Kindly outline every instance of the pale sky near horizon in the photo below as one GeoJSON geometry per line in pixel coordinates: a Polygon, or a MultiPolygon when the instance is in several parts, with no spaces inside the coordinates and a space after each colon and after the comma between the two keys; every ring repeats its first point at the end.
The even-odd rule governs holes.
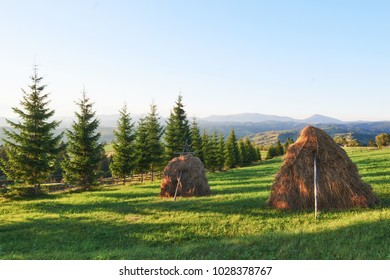
{"type": "Polygon", "coordinates": [[[11,107],[18,106],[22,95],[21,87],[27,90],[34,63],[38,64],[39,72],[44,78],[56,115],[72,115],[76,108],[73,102],[79,98],[84,87],[98,114],[116,114],[126,101],[132,114],[147,113],[152,102],[156,104],[161,115],[167,117],[181,91],[188,116],[205,117],[212,114],[259,113],[305,118],[317,113],[346,121],[359,120],[390,120],[390,1],[294,1],[247,1],[198,0],[164,1],[141,0],[137,1],[81,0],[45,1],[0,1],[0,93],[0,116],[12,117],[11,107]]]}

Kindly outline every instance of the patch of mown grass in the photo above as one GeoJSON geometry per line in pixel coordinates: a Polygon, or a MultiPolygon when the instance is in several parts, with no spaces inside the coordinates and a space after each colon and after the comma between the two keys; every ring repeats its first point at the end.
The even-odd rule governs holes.
{"type": "Polygon", "coordinates": [[[176,201],[159,197],[159,182],[136,185],[103,187],[87,192],[66,192],[19,200],[2,199],[0,206],[0,259],[7,259],[390,259],[389,244],[390,215],[389,182],[388,174],[390,150],[347,149],[347,153],[356,162],[364,180],[371,184],[382,201],[382,205],[373,209],[354,209],[343,211],[321,212],[317,222],[311,211],[286,212],[270,208],[266,204],[273,179],[282,162],[281,157],[250,167],[208,174],[212,195],[207,197],[191,198],[180,198],[176,201]]]}

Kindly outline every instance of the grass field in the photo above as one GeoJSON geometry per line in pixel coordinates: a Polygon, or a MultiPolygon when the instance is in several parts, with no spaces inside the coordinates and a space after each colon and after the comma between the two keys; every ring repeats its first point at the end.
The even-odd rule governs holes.
{"type": "Polygon", "coordinates": [[[346,211],[322,212],[317,222],[312,212],[284,212],[267,207],[266,203],[274,176],[283,161],[279,158],[263,162],[259,165],[220,173],[207,174],[213,196],[198,198],[180,198],[175,202],[170,199],[159,198],[159,182],[147,184],[109,187],[102,187],[89,192],[48,194],[35,199],[13,200],[0,199],[0,259],[7,259],[390,259],[390,149],[374,150],[363,148],[347,149],[348,154],[357,165],[364,180],[373,186],[375,192],[381,199],[382,205],[374,209],[354,209],[346,211]]]}

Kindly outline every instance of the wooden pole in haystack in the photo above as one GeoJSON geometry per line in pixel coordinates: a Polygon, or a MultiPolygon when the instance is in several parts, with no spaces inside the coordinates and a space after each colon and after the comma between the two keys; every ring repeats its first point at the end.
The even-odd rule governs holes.
{"type": "Polygon", "coordinates": [[[317,162],[316,153],[314,156],[314,201],[315,215],[315,219],[317,219],[318,213],[318,188],[317,171],[317,162]]]}
{"type": "MultiPolygon", "coordinates": [[[[188,140],[187,138],[185,144],[181,153],[177,153],[180,155],[188,154],[192,154],[192,152],[190,150],[190,145],[188,144],[188,140]]],[[[179,186],[179,183],[181,187],[182,186],[181,181],[182,171],[181,169],[178,179],[177,177],[178,182],[176,188],[174,196],[174,201],[176,201],[177,194],[179,186]]]]}
{"type": "Polygon", "coordinates": [[[177,177],[178,182],[176,188],[174,196],[174,201],[176,201],[177,194],[179,186],[179,183],[181,186],[181,178],[182,172],[181,170],[178,179],[177,177]]]}

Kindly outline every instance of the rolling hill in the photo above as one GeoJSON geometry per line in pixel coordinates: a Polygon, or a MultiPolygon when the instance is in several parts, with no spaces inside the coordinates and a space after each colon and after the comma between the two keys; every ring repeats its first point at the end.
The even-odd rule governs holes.
{"type": "MultiPolygon", "coordinates": [[[[220,115],[215,115],[204,118],[200,118],[197,120],[201,129],[211,132],[215,130],[227,136],[233,128],[238,137],[250,136],[258,144],[268,145],[278,140],[284,142],[289,137],[296,139],[299,132],[302,128],[308,125],[314,125],[324,130],[333,137],[336,135],[347,135],[359,141],[362,145],[367,145],[369,140],[374,140],[376,135],[383,132],[390,133],[390,121],[372,122],[346,122],[330,117],[316,114],[305,119],[294,119],[289,117],[269,115],[254,113],[242,113],[244,114],[220,115]]],[[[101,140],[108,143],[112,141],[114,137],[113,132],[116,126],[118,115],[99,115],[100,124],[99,131],[102,135],[101,140]]],[[[63,122],[57,132],[59,133],[71,127],[73,117],[66,116],[58,118],[63,122]]],[[[8,127],[4,117],[0,117],[0,127],[8,127]]],[[[133,115],[132,118],[135,123],[139,121],[140,115],[133,115]]],[[[162,117],[161,121],[162,125],[166,123],[166,119],[162,117]]],[[[0,139],[4,136],[2,128],[0,131],[0,139]]]]}

